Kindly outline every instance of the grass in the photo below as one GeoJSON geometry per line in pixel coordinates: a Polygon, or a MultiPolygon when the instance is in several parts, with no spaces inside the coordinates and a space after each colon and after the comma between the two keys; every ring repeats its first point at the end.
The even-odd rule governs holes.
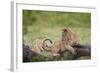
{"type": "MultiPolygon", "coordinates": [[[[41,27],[41,28],[37,26],[36,27],[32,26],[34,27],[28,27],[29,31],[29,34],[28,32],[25,36],[24,34],[24,39],[26,43],[30,46],[32,46],[35,39],[39,39],[48,38],[52,39],[54,41],[60,40],[61,38],[61,31],[62,27],[52,27],[54,28],[46,27],[41,27]]],[[[90,44],[91,40],[90,41],[91,37],[90,39],[91,35],[90,30],[89,28],[78,28],[74,27],[76,28],[71,28],[79,37],[80,38],[80,42],[83,44],[90,44]]]]}
{"type": "MultiPolygon", "coordinates": [[[[91,15],[90,13],[86,13],[70,12],[58,12],[60,13],[56,12],[41,11],[23,10],[23,35],[24,43],[25,43],[31,47],[31,49],[34,45],[33,42],[35,41],[33,40],[40,39],[48,38],[52,40],[54,41],[52,42],[54,42],[61,39],[61,29],[64,27],[69,27],[78,35],[80,39],[80,43],[83,44],[91,44],[91,30],[90,25],[91,27],[90,23],[91,25],[91,15]]],[[[33,62],[34,61],[48,61],[53,60],[51,56],[47,55],[49,54],[45,52],[42,52],[42,55],[44,56],[33,57],[31,61],[33,62]]],[[[59,60],[65,60],[70,59],[72,58],[68,56],[68,59],[66,54],[65,53],[65,57],[62,59],[59,60]]],[[[84,59],[89,57],[82,57],[78,59],[84,59]]]]}

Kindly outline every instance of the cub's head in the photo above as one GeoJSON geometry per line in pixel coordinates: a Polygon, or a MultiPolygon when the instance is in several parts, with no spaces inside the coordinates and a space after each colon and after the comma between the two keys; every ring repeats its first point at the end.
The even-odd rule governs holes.
{"type": "Polygon", "coordinates": [[[75,34],[71,29],[67,27],[68,28],[63,28],[62,31],[62,40],[67,42],[68,43],[72,45],[73,44],[78,44],[79,43],[79,39],[77,35],[76,36],[76,32],[75,34]]]}
{"type": "Polygon", "coordinates": [[[70,40],[72,35],[70,29],[68,28],[63,28],[62,31],[62,39],[66,40],[66,41],[70,40]]]}

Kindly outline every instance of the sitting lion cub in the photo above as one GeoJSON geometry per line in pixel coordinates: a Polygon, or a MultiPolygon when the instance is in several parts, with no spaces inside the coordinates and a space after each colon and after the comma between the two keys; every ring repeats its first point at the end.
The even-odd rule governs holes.
{"type": "Polygon", "coordinates": [[[64,28],[62,31],[62,40],[69,44],[70,45],[80,44],[80,40],[76,33],[75,33],[69,28],[64,28]]]}

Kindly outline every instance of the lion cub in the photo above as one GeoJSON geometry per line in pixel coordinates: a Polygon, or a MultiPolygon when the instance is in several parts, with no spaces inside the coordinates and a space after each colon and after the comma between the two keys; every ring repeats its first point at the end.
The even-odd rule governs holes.
{"type": "Polygon", "coordinates": [[[33,46],[33,49],[32,50],[40,54],[42,51],[44,51],[44,49],[46,49],[47,48],[47,46],[49,43],[52,43],[52,41],[48,39],[46,39],[46,42],[45,39],[36,39],[33,43],[34,46],[33,46]],[[45,41],[45,42],[44,41],[45,41]],[[49,42],[48,42],[49,41],[49,42]]]}
{"type": "Polygon", "coordinates": [[[62,31],[62,41],[65,41],[67,44],[71,45],[80,44],[80,40],[76,33],[75,33],[69,28],[64,28],[62,31]]]}
{"type": "Polygon", "coordinates": [[[61,56],[62,53],[66,51],[68,51],[72,53],[74,56],[76,53],[74,48],[72,48],[68,43],[67,45],[65,41],[57,41],[51,46],[50,50],[53,56],[61,56]]]}

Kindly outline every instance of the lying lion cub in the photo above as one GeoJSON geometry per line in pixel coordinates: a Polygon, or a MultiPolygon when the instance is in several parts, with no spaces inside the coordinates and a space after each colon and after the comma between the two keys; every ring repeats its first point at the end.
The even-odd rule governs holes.
{"type": "Polygon", "coordinates": [[[70,46],[70,45],[65,43],[65,41],[57,41],[51,46],[50,50],[53,56],[59,56],[63,53],[61,52],[67,51],[71,52],[74,56],[76,54],[75,49],[70,46]]]}
{"type": "Polygon", "coordinates": [[[45,51],[43,50],[47,48],[47,44],[50,43],[52,43],[52,41],[48,39],[47,38],[45,42],[44,41],[45,39],[36,39],[33,43],[34,46],[33,46],[32,50],[40,54],[42,51],[45,51]],[[48,43],[48,41],[49,41],[49,42],[48,43]]]}

